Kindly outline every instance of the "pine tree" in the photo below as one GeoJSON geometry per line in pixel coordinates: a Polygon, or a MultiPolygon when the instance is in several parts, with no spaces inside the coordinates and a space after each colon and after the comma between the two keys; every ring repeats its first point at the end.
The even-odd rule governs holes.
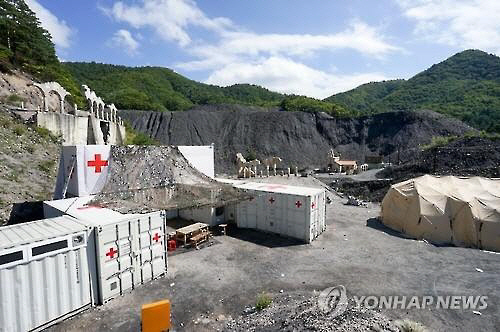
{"type": "Polygon", "coordinates": [[[41,66],[51,64],[57,64],[58,60],[55,51],[49,32],[42,27],[34,12],[33,13],[23,0],[0,0],[0,50],[7,56],[10,63],[15,66],[26,67],[27,71],[32,71],[34,66],[41,66]]]}

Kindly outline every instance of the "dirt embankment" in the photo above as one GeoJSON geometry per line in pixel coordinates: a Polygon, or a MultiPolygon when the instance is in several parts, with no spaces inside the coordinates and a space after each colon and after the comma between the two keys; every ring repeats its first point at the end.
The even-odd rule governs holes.
{"type": "Polygon", "coordinates": [[[0,224],[6,223],[11,216],[11,211],[14,206],[17,217],[10,221],[15,223],[17,218],[23,221],[28,221],[33,217],[29,214],[37,214],[36,209],[41,209],[41,205],[32,204],[28,206],[20,204],[26,201],[39,201],[51,199],[54,188],[60,150],[60,142],[46,130],[26,125],[0,105],[0,224]]]}
{"type": "MultiPolygon", "coordinates": [[[[0,103],[17,108],[24,106],[24,108],[32,110],[43,109],[44,105],[43,96],[39,88],[33,86],[34,80],[30,75],[19,71],[15,71],[12,73],[0,73],[0,103]]],[[[54,93],[50,93],[46,98],[49,110],[60,111],[60,104],[59,97],[54,93]]],[[[65,110],[73,109],[73,106],[65,99],[65,110]]]]}
{"type": "Polygon", "coordinates": [[[348,178],[340,178],[326,183],[337,191],[366,200],[380,202],[384,197],[390,185],[426,174],[441,175],[500,177],[500,139],[492,139],[477,137],[470,137],[456,140],[444,146],[435,147],[427,150],[414,149],[412,153],[407,152],[405,159],[401,164],[388,167],[377,173],[378,180],[366,181],[358,181],[348,178]]]}
{"type": "Polygon", "coordinates": [[[459,121],[430,111],[408,112],[392,112],[357,118],[334,118],[323,113],[285,112],[274,109],[269,110],[240,106],[201,106],[185,112],[120,111],[120,115],[132,124],[133,129],[146,133],[163,144],[180,145],[207,145],[215,142],[216,154],[216,173],[235,173],[235,153],[240,152],[245,155],[254,154],[259,160],[271,156],[280,156],[283,160],[283,167],[289,166],[302,168],[325,167],[327,152],[333,148],[341,153],[344,159],[353,159],[364,162],[365,155],[374,154],[390,155],[393,160],[398,152],[429,143],[433,136],[461,135],[473,129],[459,121]]]}
{"type": "Polygon", "coordinates": [[[492,139],[477,137],[470,137],[456,140],[444,146],[440,146],[436,147],[409,155],[402,164],[387,168],[377,174],[378,178],[392,178],[402,181],[407,179],[425,174],[467,176],[500,177],[500,139],[492,139]]]}

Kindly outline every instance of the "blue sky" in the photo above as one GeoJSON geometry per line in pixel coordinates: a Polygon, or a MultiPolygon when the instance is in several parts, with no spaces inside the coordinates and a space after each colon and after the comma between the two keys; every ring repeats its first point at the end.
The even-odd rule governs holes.
{"type": "Polygon", "coordinates": [[[53,37],[59,59],[66,61],[92,61],[133,66],[147,65],[168,67],[194,80],[223,86],[239,83],[249,83],[261,85],[275,91],[300,94],[323,99],[334,93],[345,91],[367,82],[398,78],[407,78],[452,55],[465,49],[474,48],[497,54],[500,50],[500,1],[494,0],[286,0],[125,0],[121,1],[103,0],[25,0],[53,37]]]}

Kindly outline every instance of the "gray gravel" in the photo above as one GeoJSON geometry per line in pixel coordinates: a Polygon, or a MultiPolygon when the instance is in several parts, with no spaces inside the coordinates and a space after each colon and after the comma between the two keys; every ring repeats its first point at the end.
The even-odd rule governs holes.
{"type": "Polygon", "coordinates": [[[316,240],[307,244],[255,231],[229,229],[229,236],[216,236],[212,245],[169,256],[169,269],[166,277],[147,284],[97,309],[93,309],[49,329],[53,331],[138,331],[140,324],[140,308],[142,304],[166,298],[172,301],[172,318],[176,331],[213,331],[234,320],[238,323],[246,308],[255,306],[258,293],[267,292],[276,300],[276,311],[285,313],[280,321],[290,320],[290,327],[300,323],[297,309],[303,301],[307,305],[316,292],[332,286],[344,285],[350,297],[376,295],[488,295],[488,308],[477,315],[470,310],[381,310],[382,320],[409,319],[423,324],[431,331],[497,331],[500,324],[500,255],[470,248],[438,247],[403,237],[377,223],[374,218],[378,216],[380,206],[373,204],[363,207],[345,206],[345,200],[336,197],[327,208],[327,230],[316,240]],[[288,295],[297,300],[287,305],[288,295]]]}

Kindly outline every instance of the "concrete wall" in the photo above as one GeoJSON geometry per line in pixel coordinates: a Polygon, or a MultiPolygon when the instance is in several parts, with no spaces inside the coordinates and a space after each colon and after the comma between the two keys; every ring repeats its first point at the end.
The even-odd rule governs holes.
{"type": "Polygon", "coordinates": [[[125,127],[115,122],[111,122],[98,119],[87,112],[79,111],[77,116],[72,114],[53,112],[36,112],[36,122],[38,126],[49,130],[56,135],[61,135],[64,141],[63,145],[78,145],[95,144],[102,145],[106,144],[119,145],[123,144],[125,139],[125,127]],[[109,134],[107,142],[104,141],[104,136],[101,127],[101,121],[105,122],[105,126],[109,126],[109,134]]]}
{"type": "Polygon", "coordinates": [[[37,117],[37,126],[45,128],[49,130],[56,135],[62,135],[64,141],[63,145],[72,145],[87,144],[88,118],[86,117],[75,116],[70,114],[54,112],[37,112],[36,119],[37,117]]]}
{"type": "Polygon", "coordinates": [[[94,116],[89,116],[88,144],[110,145],[120,145],[124,143],[125,139],[125,127],[115,122],[111,122],[104,120],[99,119],[94,116]],[[101,129],[101,122],[104,122],[109,128],[109,133],[107,138],[107,142],[105,142],[104,135],[101,129]]]}

